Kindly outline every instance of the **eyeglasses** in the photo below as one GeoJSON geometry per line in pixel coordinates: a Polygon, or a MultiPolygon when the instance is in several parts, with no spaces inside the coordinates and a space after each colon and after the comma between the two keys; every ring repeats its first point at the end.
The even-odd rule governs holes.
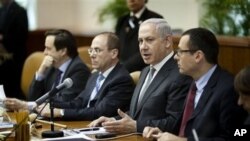
{"type": "Polygon", "coordinates": [[[189,53],[187,52],[192,53],[193,53],[197,51],[198,50],[192,49],[183,50],[181,49],[176,49],[176,53],[178,57],[179,56],[184,53],[189,53]]]}
{"type": "Polygon", "coordinates": [[[98,54],[103,51],[102,49],[98,48],[90,48],[89,47],[88,52],[90,55],[93,54],[98,54]]]}

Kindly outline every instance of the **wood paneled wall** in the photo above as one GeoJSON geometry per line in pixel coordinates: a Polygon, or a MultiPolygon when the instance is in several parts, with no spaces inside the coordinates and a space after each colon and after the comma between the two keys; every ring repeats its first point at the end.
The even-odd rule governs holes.
{"type": "MultiPolygon", "coordinates": [[[[250,37],[234,37],[222,36],[218,36],[217,38],[219,42],[220,46],[219,60],[219,64],[230,72],[234,74],[238,73],[240,69],[247,65],[250,65],[250,37]]],[[[36,30],[38,31],[33,31],[29,33],[29,38],[27,44],[27,51],[28,55],[33,52],[36,51],[43,51],[44,49],[44,45],[45,35],[44,37],[45,30],[36,30]]],[[[77,45],[80,46],[90,46],[91,42],[92,42],[93,36],[75,35],[74,36],[76,37],[77,45]]],[[[179,42],[180,36],[174,36],[173,41],[174,39],[174,47],[177,47],[179,42]]]]}

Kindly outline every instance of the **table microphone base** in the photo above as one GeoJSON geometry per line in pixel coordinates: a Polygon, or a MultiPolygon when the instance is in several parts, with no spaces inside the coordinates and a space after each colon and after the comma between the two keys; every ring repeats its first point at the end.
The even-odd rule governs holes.
{"type": "Polygon", "coordinates": [[[42,138],[50,138],[63,137],[64,135],[63,131],[45,131],[43,132],[42,133],[42,138]]]}

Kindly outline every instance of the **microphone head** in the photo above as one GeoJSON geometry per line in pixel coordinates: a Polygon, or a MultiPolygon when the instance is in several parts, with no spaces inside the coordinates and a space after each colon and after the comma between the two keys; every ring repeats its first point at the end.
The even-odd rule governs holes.
{"type": "Polygon", "coordinates": [[[72,87],[73,83],[72,79],[70,78],[66,78],[63,82],[66,88],[68,88],[72,87]]]}

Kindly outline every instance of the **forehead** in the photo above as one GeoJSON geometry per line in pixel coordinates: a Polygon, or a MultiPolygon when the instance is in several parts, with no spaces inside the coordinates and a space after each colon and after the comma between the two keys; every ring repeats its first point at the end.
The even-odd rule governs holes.
{"type": "Polygon", "coordinates": [[[51,35],[50,35],[46,37],[45,41],[45,45],[46,47],[50,47],[54,46],[55,36],[51,35]]]}
{"type": "Polygon", "coordinates": [[[91,48],[106,48],[107,44],[107,37],[102,35],[98,35],[100,36],[96,36],[93,40],[91,46],[91,48]]]}
{"type": "Polygon", "coordinates": [[[190,47],[188,47],[189,37],[190,39],[189,35],[185,35],[183,36],[182,36],[179,42],[179,46],[178,44],[179,48],[185,49],[190,47]]]}
{"type": "Polygon", "coordinates": [[[152,36],[159,36],[156,31],[156,28],[154,24],[148,23],[146,24],[142,24],[140,27],[138,35],[139,38],[144,38],[152,36]]]}

